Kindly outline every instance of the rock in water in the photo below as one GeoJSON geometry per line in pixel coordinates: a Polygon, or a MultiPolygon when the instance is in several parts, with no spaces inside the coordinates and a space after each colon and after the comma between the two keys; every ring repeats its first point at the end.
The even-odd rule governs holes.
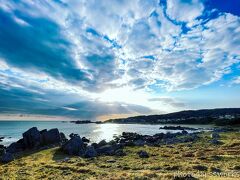
{"type": "Polygon", "coordinates": [[[42,138],[43,144],[57,144],[61,142],[61,139],[60,134],[57,128],[53,128],[55,129],[51,129],[48,131],[44,131],[42,134],[42,138]]]}
{"type": "Polygon", "coordinates": [[[24,133],[23,134],[23,139],[25,147],[30,149],[38,146],[41,144],[41,135],[37,128],[35,127],[34,127],[30,129],[24,133]]]}
{"type": "Polygon", "coordinates": [[[87,158],[90,158],[98,156],[97,155],[97,153],[94,147],[92,146],[88,146],[85,152],[85,155],[83,155],[87,158]]]}
{"type": "Polygon", "coordinates": [[[139,157],[142,158],[149,158],[149,154],[145,151],[142,150],[138,152],[139,157]]]}
{"type": "Polygon", "coordinates": [[[83,142],[79,136],[74,136],[62,146],[62,150],[66,153],[70,155],[77,155],[79,156],[84,155],[84,151],[85,147],[83,142]]]}
{"type": "Polygon", "coordinates": [[[13,161],[14,159],[13,155],[10,153],[7,152],[3,154],[2,157],[1,161],[4,163],[7,163],[13,161]]]}
{"type": "Polygon", "coordinates": [[[182,134],[185,135],[189,134],[188,133],[186,130],[182,130],[182,134]]]}

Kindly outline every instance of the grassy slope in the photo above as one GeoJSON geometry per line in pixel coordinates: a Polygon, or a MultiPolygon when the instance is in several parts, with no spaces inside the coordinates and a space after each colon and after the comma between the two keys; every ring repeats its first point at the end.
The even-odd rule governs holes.
{"type": "MultiPolygon", "coordinates": [[[[174,148],[165,146],[159,147],[128,147],[124,149],[128,156],[122,157],[103,156],[92,159],[85,159],[77,157],[71,157],[71,159],[67,161],[63,161],[67,156],[60,153],[57,148],[45,150],[31,154],[32,155],[26,154],[14,161],[8,164],[0,165],[0,179],[55,179],[93,179],[143,179],[172,179],[177,171],[188,173],[197,173],[199,170],[194,170],[194,166],[199,165],[206,166],[207,170],[201,172],[208,173],[208,179],[216,179],[216,176],[210,175],[213,168],[221,169],[222,172],[228,172],[234,170],[235,173],[240,173],[239,169],[240,167],[240,133],[221,133],[221,139],[224,143],[224,145],[218,146],[213,146],[208,143],[209,137],[209,132],[202,135],[201,140],[189,147],[184,144],[173,145],[174,148]],[[144,149],[152,155],[147,159],[141,159],[136,154],[137,151],[144,149]],[[111,163],[106,161],[110,159],[115,159],[117,162],[111,163]]],[[[218,178],[221,179],[227,179],[226,177],[218,178]]],[[[230,177],[229,177],[229,179],[235,179],[230,177]]]]}

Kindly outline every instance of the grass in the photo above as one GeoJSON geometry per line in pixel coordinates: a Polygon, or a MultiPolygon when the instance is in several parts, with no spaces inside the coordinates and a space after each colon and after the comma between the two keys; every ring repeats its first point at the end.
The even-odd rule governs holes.
{"type": "Polygon", "coordinates": [[[221,141],[225,144],[216,146],[212,145],[208,142],[210,139],[210,133],[205,133],[201,134],[201,139],[197,142],[191,144],[187,143],[178,144],[170,146],[152,147],[145,146],[143,147],[125,147],[124,151],[128,154],[123,157],[107,156],[103,156],[91,159],[87,159],[78,157],[70,157],[61,153],[58,148],[54,148],[37,152],[28,152],[23,154],[14,161],[8,164],[4,164],[0,165],[0,179],[8,180],[9,179],[52,179],[57,180],[70,179],[174,179],[177,173],[181,172],[184,175],[190,175],[200,179],[240,179],[240,133],[221,133],[221,141]],[[145,150],[150,154],[150,158],[142,159],[138,157],[137,152],[140,150],[145,150]],[[106,162],[113,159],[117,162],[106,162]]]}

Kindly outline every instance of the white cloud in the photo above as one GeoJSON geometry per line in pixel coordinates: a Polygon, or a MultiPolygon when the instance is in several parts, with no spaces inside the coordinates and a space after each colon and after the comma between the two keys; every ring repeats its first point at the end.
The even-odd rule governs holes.
{"type": "Polygon", "coordinates": [[[202,15],[202,11],[204,10],[204,7],[201,1],[199,0],[168,0],[167,3],[167,12],[168,16],[174,20],[179,21],[187,22],[188,23],[192,23],[194,19],[201,15],[202,15]]]}
{"type": "Polygon", "coordinates": [[[240,84],[240,76],[235,78],[234,78],[232,82],[232,84],[240,84]]]}
{"type": "Polygon", "coordinates": [[[238,63],[240,59],[240,18],[227,13],[220,13],[218,17],[207,21],[195,20],[204,12],[204,4],[198,0],[167,0],[166,15],[163,8],[157,0],[124,0],[120,1],[96,0],[88,0],[76,1],[72,0],[52,1],[34,1],[26,0],[21,3],[0,0],[0,8],[9,13],[14,20],[22,25],[31,26],[31,23],[26,21],[19,16],[14,15],[14,11],[17,10],[28,16],[36,18],[46,18],[56,23],[59,27],[61,34],[71,45],[69,49],[75,68],[83,70],[87,74],[89,82],[70,83],[66,80],[55,78],[45,72],[30,68],[24,71],[9,65],[0,59],[0,79],[2,84],[16,85],[31,89],[35,87],[51,90],[57,90],[66,93],[77,93],[83,97],[87,97],[109,101],[109,97],[116,101],[124,100],[129,103],[145,104],[150,107],[157,107],[158,103],[153,106],[148,100],[151,95],[147,91],[150,85],[158,85],[159,89],[165,89],[173,91],[196,88],[216,81],[231,72],[231,66],[238,63]],[[182,22],[187,23],[188,31],[182,29],[182,22]],[[139,101],[135,99],[145,98],[139,101]]]}

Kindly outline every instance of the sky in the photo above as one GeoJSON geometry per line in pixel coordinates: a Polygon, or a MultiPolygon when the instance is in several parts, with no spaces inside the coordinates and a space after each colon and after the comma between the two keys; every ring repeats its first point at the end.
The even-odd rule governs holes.
{"type": "Polygon", "coordinates": [[[240,107],[240,0],[234,0],[103,0],[34,0],[0,0],[0,119],[4,120],[21,119],[41,120],[80,119],[103,120],[113,118],[133,116],[143,114],[159,114],[191,109],[240,107]]]}

